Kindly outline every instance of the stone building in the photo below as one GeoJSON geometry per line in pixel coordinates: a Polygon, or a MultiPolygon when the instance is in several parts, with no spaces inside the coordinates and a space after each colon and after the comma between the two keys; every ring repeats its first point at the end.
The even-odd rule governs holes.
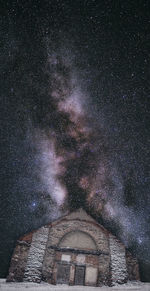
{"type": "Polygon", "coordinates": [[[91,217],[82,209],[78,209],[78,210],[33,232],[26,235],[18,240],[12,257],[7,281],[26,281],[39,282],[43,280],[52,284],[58,284],[81,285],[91,286],[114,285],[116,282],[121,284],[129,280],[139,280],[139,272],[137,260],[126,250],[124,245],[113,235],[91,217]]]}

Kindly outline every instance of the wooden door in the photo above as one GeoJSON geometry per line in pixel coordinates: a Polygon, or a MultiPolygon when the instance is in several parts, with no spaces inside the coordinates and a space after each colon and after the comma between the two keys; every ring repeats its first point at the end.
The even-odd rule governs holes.
{"type": "Polygon", "coordinates": [[[57,264],[57,284],[69,284],[70,274],[70,265],[68,264],[57,264]]]}
{"type": "Polygon", "coordinates": [[[75,269],[75,285],[84,285],[85,283],[85,266],[76,266],[75,269]]]}

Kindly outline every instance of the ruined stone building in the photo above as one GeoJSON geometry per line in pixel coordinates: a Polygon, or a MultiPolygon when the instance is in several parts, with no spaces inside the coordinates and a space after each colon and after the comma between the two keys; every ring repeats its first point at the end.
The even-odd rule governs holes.
{"type": "Polygon", "coordinates": [[[22,237],[18,241],[12,257],[7,281],[26,281],[39,282],[43,280],[51,284],[63,284],[76,285],[97,286],[108,285],[110,286],[117,282],[121,284],[129,280],[139,280],[139,276],[138,263],[125,248],[125,247],[118,239],[99,224],[82,209],[80,209],[39,229],[22,237]]]}

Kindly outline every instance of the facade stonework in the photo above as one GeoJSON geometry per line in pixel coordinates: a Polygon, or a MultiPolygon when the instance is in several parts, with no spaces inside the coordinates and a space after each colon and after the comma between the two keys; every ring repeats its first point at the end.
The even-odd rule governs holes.
{"type": "Polygon", "coordinates": [[[132,281],[133,280],[138,280],[136,281],[140,280],[139,270],[139,266],[137,261],[135,257],[134,259],[130,252],[126,250],[126,258],[127,268],[128,276],[128,280],[132,281]]]}
{"type": "Polygon", "coordinates": [[[24,277],[24,281],[39,282],[41,281],[42,275],[42,270],[43,258],[45,253],[48,236],[49,228],[47,227],[42,227],[34,233],[33,234],[32,239],[32,243],[29,251],[28,254],[27,262],[25,268],[24,277]]]}
{"type": "Polygon", "coordinates": [[[9,274],[7,278],[7,281],[16,281],[20,282],[23,281],[24,274],[27,261],[28,257],[28,255],[32,240],[32,233],[31,233],[18,240],[17,243],[16,247],[14,250],[9,270],[9,274]]]}
{"type": "Polygon", "coordinates": [[[114,236],[110,234],[109,237],[110,247],[111,265],[111,271],[112,283],[116,283],[114,282],[120,283],[127,282],[127,270],[126,257],[125,248],[123,244],[114,236]]]}
{"type": "Polygon", "coordinates": [[[7,280],[10,281],[26,281],[39,282],[43,280],[51,284],[85,285],[88,286],[101,286],[106,285],[111,286],[115,284],[116,282],[121,284],[129,280],[139,280],[139,271],[137,261],[126,250],[123,244],[114,236],[98,223],[83,210],[80,209],[54,222],[39,229],[31,234],[25,236],[19,240],[13,254],[7,280]]]}

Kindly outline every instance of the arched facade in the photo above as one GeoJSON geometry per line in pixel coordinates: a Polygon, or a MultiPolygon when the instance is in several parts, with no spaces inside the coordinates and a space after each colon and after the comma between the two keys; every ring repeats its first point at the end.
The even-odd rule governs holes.
{"type": "Polygon", "coordinates": [[[139,279],[138,263],[125,249],[124,245],[114,236],[100,225],[82,209],[80,209],[51,224],[42,227],[36,231],[25,236],[19,239],[13,254],[8,276],[6,281],[26,281],[39,282],[43,280],[51,284],[64,284],[75,285],[98,286],[107,285],[109,286],[117,282],[121,284],[125,282],[129,279],[135,280],[139,279]]]}
{"type": "Polygon", "coordinates": [[[109,268],[110,262],[109,239],[108,232],[101,227],[92,220],[85,220],[88,218],[81,220],[75,217],[71,217],[67,219],[63,219],[52,226],[51,230],[50,230],[47,244],[47,248],[44,259],[43,266],[43,276],[49,278],[49,282],[55,284],[60,283],[64,283],[72,285],[90,285],[95,286],[100,285],[102,281],[107,283],[109,280],[109,268]]]}
{"type": "MultiPolygon", "coordinates": [[[[97,285],[98,277],[99,258],[99,254],[96,243],[94,239],[90,234],[85,231],[77,229],[72,231],[67,232],[59,241],[57,245],[48,246],[55,252],[52,258],[53,262],[48,265],[52,267],[51,273],[52,272],[51,282],[55,284],[83,285],[90,285],[95,286],[97,285]]],[[[45,257],[43,267],[46,263],[45,270],[47,270],[47,263],[50,258],[47,254],[45,257]]],[[[44,267],[43,272],[44,274],[44,267]]]]}

